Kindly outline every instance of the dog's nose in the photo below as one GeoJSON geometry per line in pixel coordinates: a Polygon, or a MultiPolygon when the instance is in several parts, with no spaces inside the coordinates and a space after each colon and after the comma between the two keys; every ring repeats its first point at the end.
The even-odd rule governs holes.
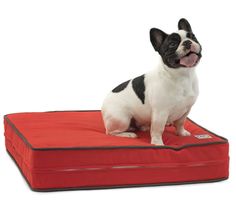
{"type": "Polygon", "coordinates": [[[191,47],[192,42],[189,40],[187,40],[182,43],[182,45],[186,48],[184,49],[188,49],[188,51],[191,47]]]}

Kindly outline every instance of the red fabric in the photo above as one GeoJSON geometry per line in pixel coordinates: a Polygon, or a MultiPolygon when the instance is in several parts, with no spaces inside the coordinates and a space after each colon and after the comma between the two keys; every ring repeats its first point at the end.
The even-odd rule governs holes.
{"type": "Polygon", "coordinates": [[[203,181],[208,180],[228,178],[228,142],[188,120],[185,127],[190,131],[192,135],[188,137],[181,137],[174,135],[174,127],[167,127],[163,136],[164,144],[169,147],[159,148],[150,144],[150,137],[149,132],[138,132],[139,138],[135,139],[110,136],[105,135],[105,131],[102,119],[101,114],[98,110],[97,112],[58,112],[36,113],[26,113],[10,114],[5,117],[5,129],[6,145],[7,149],[17,163],[23,174],[33,189],[50,189],[119,186],[169,183],[203,181]],[[206,135],[211,135],[210,139],[197,139],[194,135],[206,135]]]}

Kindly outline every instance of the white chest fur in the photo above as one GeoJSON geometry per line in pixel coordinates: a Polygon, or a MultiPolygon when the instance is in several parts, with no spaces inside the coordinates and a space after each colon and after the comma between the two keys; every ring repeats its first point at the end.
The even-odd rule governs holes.
{"type": "Polygon", "coordinates": [[[195,69],[179,69],[175,71],[173,69],[163,68],[161,67],[157,70],[146,74],[146,82],[147,90],[146,88],[147,103],[149,103],[152,109],[156,109],[157,112],[165,112],[168,114],[168,118],[167,122],[170,123],[178,119],[187,112],[189,111],[196,100],[198,95],[198,82],[197,77],[195,73],[195,69]]]}

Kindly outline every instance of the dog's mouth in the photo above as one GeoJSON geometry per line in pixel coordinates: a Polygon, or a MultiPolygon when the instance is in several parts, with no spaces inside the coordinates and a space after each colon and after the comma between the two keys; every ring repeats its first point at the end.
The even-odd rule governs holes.
{"type": "Polygon", "coordinates": [[[201,57],[201,53],[198,53],[191,51],[189,52],[185,55],[180,58],[179,60],[179,64],[184,67],[193,67],[197,65],[201,57]]]}

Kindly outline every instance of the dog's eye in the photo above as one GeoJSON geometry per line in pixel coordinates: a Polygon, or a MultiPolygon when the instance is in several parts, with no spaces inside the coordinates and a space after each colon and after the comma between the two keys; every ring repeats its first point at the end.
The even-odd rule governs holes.
{"type": "Polygon", "coordinates": [[[169,48],[173,48],[177,46],[177,43],[176,42],[172,42],[169,44],[169,48]]]}

